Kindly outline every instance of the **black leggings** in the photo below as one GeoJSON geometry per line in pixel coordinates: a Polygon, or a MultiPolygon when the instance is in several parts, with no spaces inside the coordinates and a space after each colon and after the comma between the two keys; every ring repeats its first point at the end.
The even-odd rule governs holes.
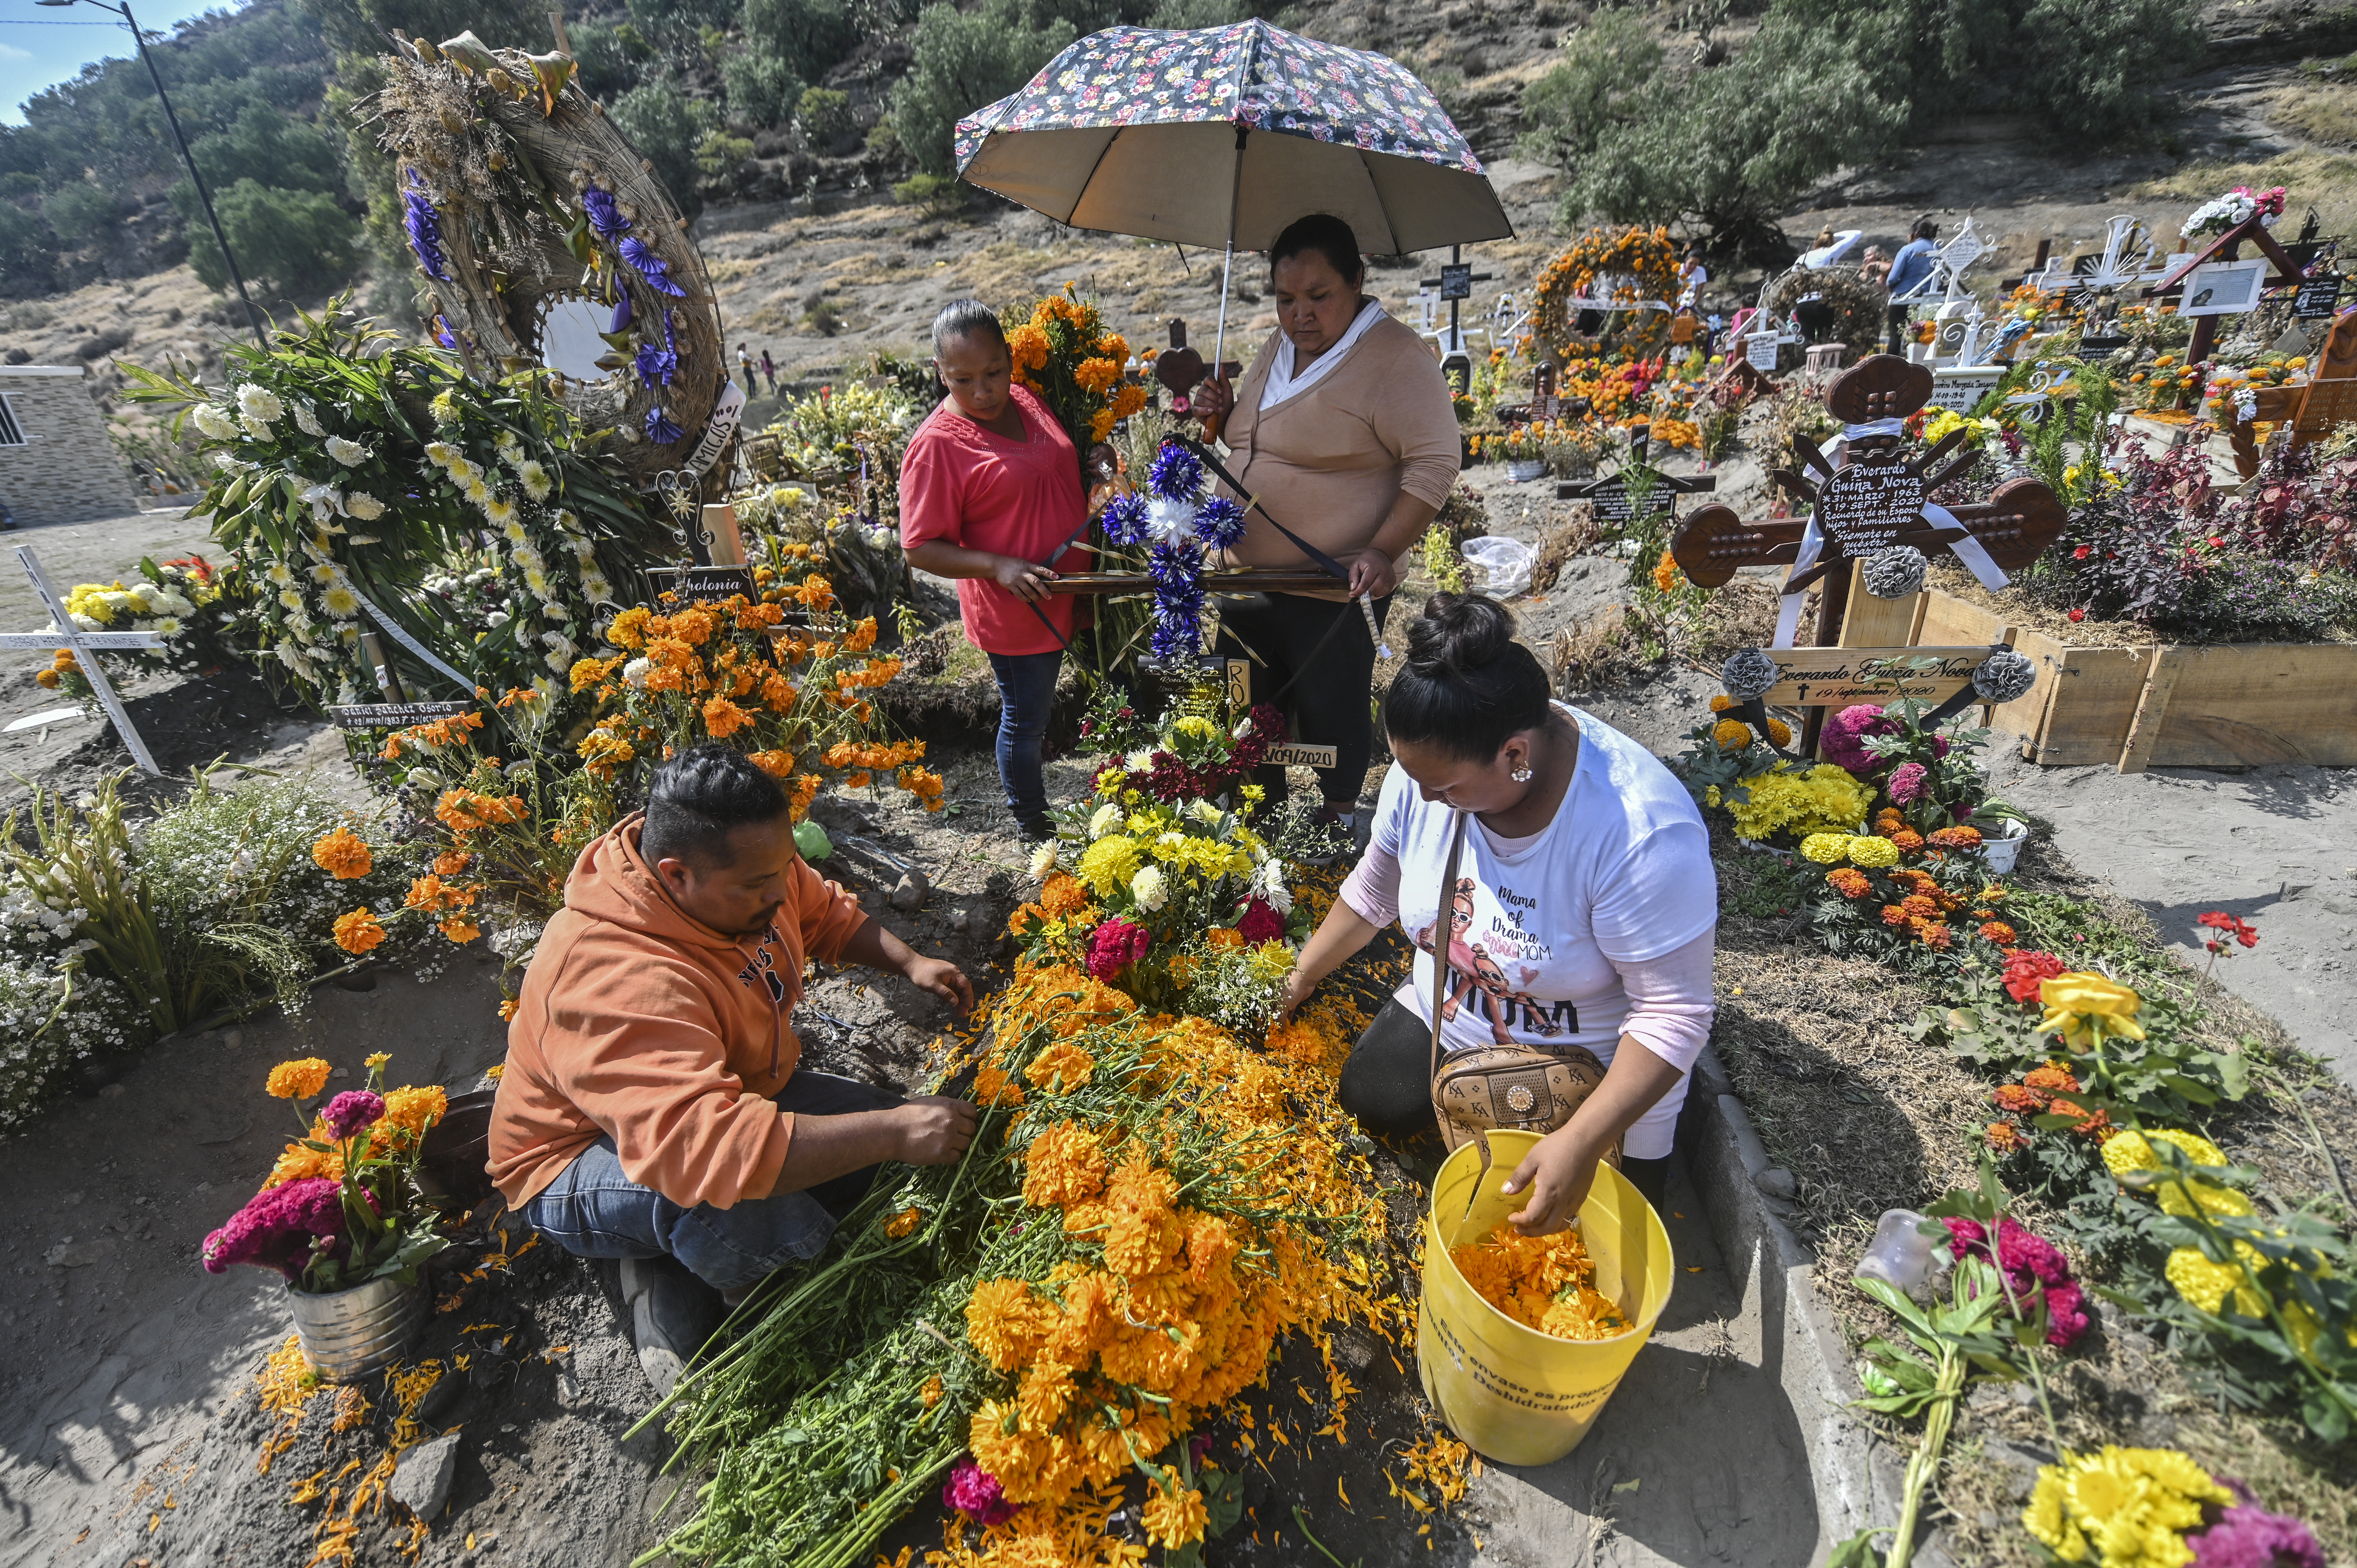
{"type": "MultiPolygon", "coordinates": [[[[1274,594],[1222,606],[1217,647],[1220,656],[1248,660],[1254,703],[1275,699],[1288,719],[1294,742],[1336,746],[1337,765],[1318,770],[1324,797],[1347,811],[1357,800],[1372,757],[1372,738],[1369,702],[1376,651],[1358,605],[1292,595],[1274,594]]],[[[1265,767],[1254,773],[1272,807],[1286,799],[1287,787],[1283,768],[1265,767]]],[[[1389,596],[1372,601],[1379,626],[1385,618],[1391,599],[1389,596]]]]}
{"type": "MultiPolygon", "coordinates": [[[[1388,1003],[1360,1037],[1342,1069],[1337,1093],[1340,1105],[1371,1133],[1407,1136],[1437,1126],[1431,1096],[1430,1026],[1395,999],[1388,1003]]],[[[1657,1209],[1665,1199],[1670,1158],[1637,1159],[1623,1155],[1619,1168],[1657,1209]]]]}

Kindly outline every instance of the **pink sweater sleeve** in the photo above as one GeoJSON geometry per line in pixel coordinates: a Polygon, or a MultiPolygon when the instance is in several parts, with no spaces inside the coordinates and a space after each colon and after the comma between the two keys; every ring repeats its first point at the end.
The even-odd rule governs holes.
{"type": "Polygon", "coordinates": [[[1620,1031],[1682,1072],[1690,1072],[1708,1037],[1715,1013],[1714,979],[1715,928],[1652,961],[1615,963],[1631,1004],[1620,1031]]]}
{"type": "Polygon", "coordinates": [[[1402,871],[1395,856],[1378,843],[1370,843],[1340,890],[1338,897],[1361,918],[1380,929],[1393,923],[1398,917],[1398,892],[1402,871]]]}

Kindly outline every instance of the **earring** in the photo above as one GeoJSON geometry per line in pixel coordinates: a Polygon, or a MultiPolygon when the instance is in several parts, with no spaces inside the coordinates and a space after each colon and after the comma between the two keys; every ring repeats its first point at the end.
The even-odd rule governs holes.
{"type": "Polygon", "coordinates": [[[1509,777],[1517,783],[1527,783],[1534,776],[1532,768],[1527,766],[1523,766],[1512,770],[1509,777]]]}

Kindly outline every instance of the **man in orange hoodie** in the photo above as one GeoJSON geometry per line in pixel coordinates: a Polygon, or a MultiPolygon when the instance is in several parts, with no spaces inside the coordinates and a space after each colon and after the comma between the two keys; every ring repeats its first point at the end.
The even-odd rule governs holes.
{"type": "Polygon", "coordinates": [[[816,1255],[885,1160],[923,1165],[954,1162],[973,1139],[978,1113],[962,1099],[897,1094],[838,1077],[796,1070],[801,1047],[789,1024],[808,958],[894,971],[963,1011],[973,1004],[969,981],[952,962],[914,953],[798,855],[787,799],[774,779],[733,747],[710,744],[685,750],[657,771],[645,813],[628,819],[584,850],[539,944],[522,990],[490,1127],[489,1169],[506,1201],[539,1230],[576,1255],[619,1259],[642,1369],[662,1395],[729,1305],[781,1264],[816,1255]]]}

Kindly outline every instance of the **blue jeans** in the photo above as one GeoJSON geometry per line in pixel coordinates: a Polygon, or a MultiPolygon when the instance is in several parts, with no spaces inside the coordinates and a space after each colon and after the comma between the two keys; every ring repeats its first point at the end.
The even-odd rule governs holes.
{"type": "MultiPolygon", "coordinates": [[[[705,1203],[685,1208],[624,1175],[613,1140],[608,1135],[587,1148],[522,1209],[525,1221],[571,1254],[591,1258],[649,1258],[668,1254],[716,1290],[728,1291],[752,1285],[788,1262],[810,1259],[825,1248],[838,1219],[863,1197],[878,1167],[870,1166],[806,1190],[741,1201],[724,1210],[705,1203]]],[[[842,1114],[899,1105],[899,1094],[831,1075],[798,1069],[774,1099],[780,1111],[814,1115],[842,1114]]]]}
{"type": "Polygon", "coordinates": [[[1042,753],[1061,655],[1060,650],[1016,655],[988,654],[1003,703],[995,754],[1010,811],[1020,825],[1042,822],[1049,814],[1042,771],[1042,753]]]}

